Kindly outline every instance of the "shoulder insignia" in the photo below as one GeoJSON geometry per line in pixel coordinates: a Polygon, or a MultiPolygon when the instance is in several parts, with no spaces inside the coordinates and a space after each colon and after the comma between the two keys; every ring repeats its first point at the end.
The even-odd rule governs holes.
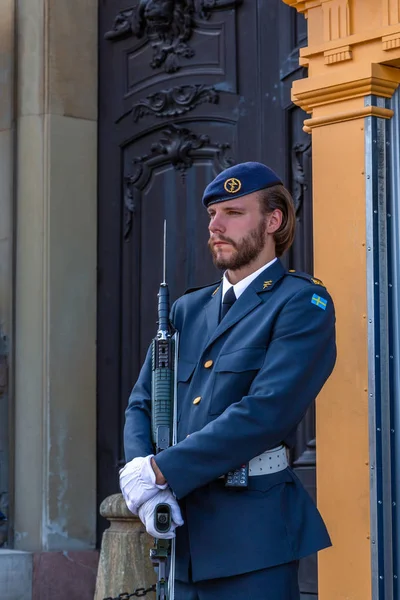
{"type": "Polygon", "coordinates": [[[217,292],[220,286],[220,279],[219,281],[209,284],[202,286],[195,287],[189,288],[185,291],[183,295],[185,295],[198,290],[205,289],[208,287],[212,287],[216,285],[218,286],[216,290],[214,290],[213,295],[217,292]]]}
{"type": "Polygon", "coordinates": [[[306,273],[298,271],[292,270],[288,270],[287,273],[288,275],[304,279],[316,285],[325,287],[323,282],[319,279],[312,276],[306,273]]]}
{"type": "Polygon", "coordinates": [[[328,300],[316,294],[315,294],[312,296],[311,303],[323,310],[327,310],[326,309],[328,303],[328,300]]]}
{"type": "Polygon", "coordinates": [[[319,279],[315,278],[313,278],[311,279],[314,284],[324,286],[323,282],[319,279]]]}

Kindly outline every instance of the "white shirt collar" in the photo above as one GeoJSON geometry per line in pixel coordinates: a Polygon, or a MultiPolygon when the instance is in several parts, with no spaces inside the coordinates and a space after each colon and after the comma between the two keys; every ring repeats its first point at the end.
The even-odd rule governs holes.
{"type": "MultiPolygon", "coordinates": [[[[233,285],[234,292],[237,299],[245,290],[252,281],[263,271],[274,263],[278,259],[275,257],[274,259],[256,271],[252,273],[248,276],[241,280],[237,283],[233,285]]],[[[223,277],[222,288],[222,300],[228,289],[233,286],[228,280],[225,272],[223,277]]]]}

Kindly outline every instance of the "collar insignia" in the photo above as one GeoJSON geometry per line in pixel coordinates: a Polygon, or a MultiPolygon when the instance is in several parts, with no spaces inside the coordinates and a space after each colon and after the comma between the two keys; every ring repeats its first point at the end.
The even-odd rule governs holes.
{"type": "Polygon", "coordinates": [[[213,296],[217,293],[220,288],[220,284],[213,292],[212,295],[213,296]]]}
{"type": "Polygon", "coordinates": [[[270,287],[273,283],[273,281],[272,280],[268,280],[263,283],[263,289],[266,289],[270,287]]]}

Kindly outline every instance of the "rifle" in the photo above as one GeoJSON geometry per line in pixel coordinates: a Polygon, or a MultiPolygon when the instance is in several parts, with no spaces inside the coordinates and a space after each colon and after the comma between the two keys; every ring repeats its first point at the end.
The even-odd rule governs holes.
{"type": "MultiPolygon", "coordinates": [[[[163,279],[158,292],[158,327],[156,336],[152,341],[152,415],[151,419],[152,433],[152,438],[156,454],[176,443],[177,430],[176,411],[177,396],[176,391],[176,375],[178,344],[178,333],[174,331],[169,320],[170,303],[168,286],[166,282],[166,221],[164,221],[163,279]]],[[[175,539],[154,539],[154,546],[150,551],[150,557],[159,574],[156,589],[156,600],[174,600],[175,552],[175,539]],[[170,571],[167,576],[168,566],[170,571]]],[[[161,533],[168,532],[171,526],[171,513],[169,504],[157,504],[155,511],[155,530],[161,533]]]]}

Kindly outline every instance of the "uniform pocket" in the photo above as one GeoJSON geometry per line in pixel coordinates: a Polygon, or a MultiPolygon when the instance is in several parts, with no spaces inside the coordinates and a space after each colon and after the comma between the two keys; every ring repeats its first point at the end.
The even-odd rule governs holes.
{"type": "Polygon", "coordinates": [[[196,363],[188,362],[184,360],[180,359],[179,359],[178,363],[177,376],[177,381],[180,382],[188,382],[190,378],[193,373],[196,366],[196,363]]]}
{"type": "Polygon", "coordinates": [[[190,382],[196,366],[196,363],[183,360],[179,359],[178,363],[177,374],[177,386],[178,398],[177,420],[179,423],[181,419],[182,407],[182,399],[189,388],[190,382]]]}
{"type": "Polygon", "coordinates": [[[221,354],[216,361],[214,369],[214,376],[215,378],[210,406],[210,415],[219,415],[230,405],[238,401],[247,394],[254,378],[264,363],[266,353],[266,349],[262,347],[247,347],[227,353],[221,354]]]}
{"type": "Polygon", "coordinates": [[[214,370],[217,372],[234,372],[238,373],[250,370],[259,370],[263,364],[266,353],[266,348],[250,347],[252,348],[244,348],[220,355],[216,362],[214,370]]]}

